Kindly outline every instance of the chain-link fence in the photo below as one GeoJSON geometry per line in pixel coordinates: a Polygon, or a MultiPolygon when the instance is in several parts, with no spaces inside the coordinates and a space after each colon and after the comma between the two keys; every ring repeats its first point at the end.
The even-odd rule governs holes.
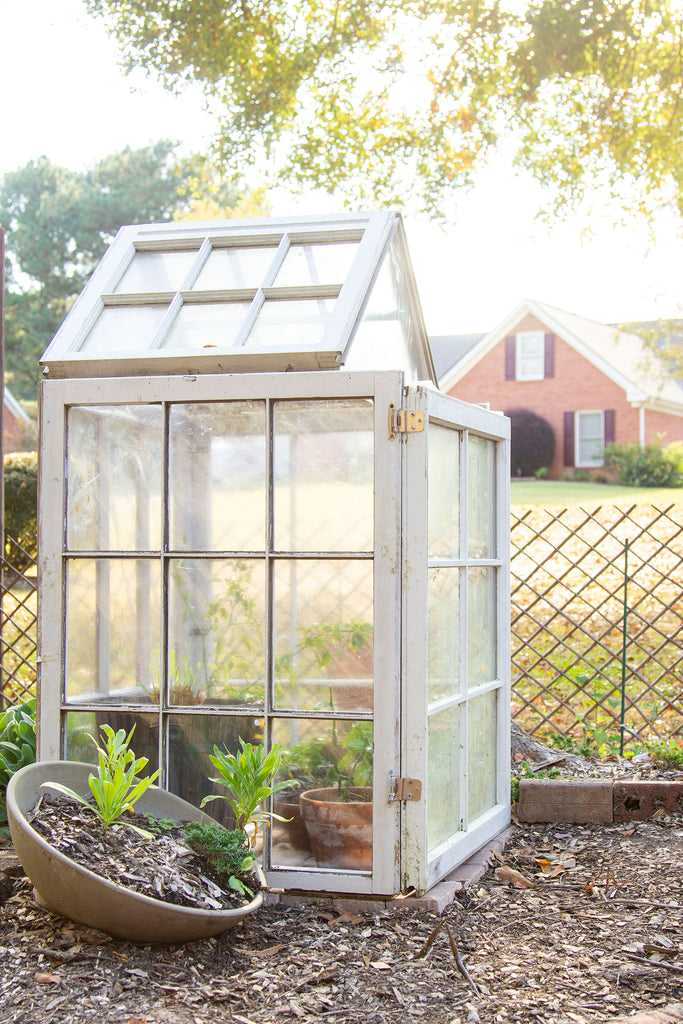
{"type": "Polygon", "coordinates": [[[526,729],[542,737],[560,733],[578,738],[618,739],[620,726],[624,608],[627,600],[625,662],[626,736],[647,739],[683,734],[683,504],[659,508],[647,504],[624,507],[517,509],[512,514],[512,584],[511,589],[513,717],[526,729]],[[625,589],[625,546],[628,538],[628,584],[625,589]]]}
{"type": "Polygon", "coordinates": [[[31,696],[35,696],[36,676],[37,579],[35,560],[13,540],[7,537],[5,555],[0,557],[0,669],[2,701],[3,708],[10,704],[16,704],[31,696]],[[21,570],[15,567],[21,565],[21,570]]]}

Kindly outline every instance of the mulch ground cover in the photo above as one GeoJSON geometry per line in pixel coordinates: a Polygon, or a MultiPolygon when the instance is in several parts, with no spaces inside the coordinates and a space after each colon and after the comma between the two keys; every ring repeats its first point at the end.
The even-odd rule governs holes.
{"type": "Polygon", "coordinates": [[[181,946],[139,946],[113,939],[52,914],[35,901],[33,889],[7,850],[0,894],[0,1024],[84,1024],[91,1021],[115,1024],[275,1024],[300,1021],[362,1022],[372,1024],[418,1020],[435,1024],[466,1024],[470,1021],[560,1024],[607,1021],[640,1010],[680,1001],[683,992],[682,895],[683,817],[662,815],[647,822],[603,825],[516,825],[507,847],[482,880],[466,890],[440,915],[416,908],[376,913],[338,910],[322,900],[295,905],[269,904],[238,928],[216,938],[181,946]]]}

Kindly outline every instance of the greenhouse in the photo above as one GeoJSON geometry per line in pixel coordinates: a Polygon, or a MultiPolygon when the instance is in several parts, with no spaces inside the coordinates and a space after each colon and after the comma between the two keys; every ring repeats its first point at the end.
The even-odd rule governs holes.
{"type": "Polygon", "coordinates": [[[240,739],[282,746],[282,777],[292,781],[274,800],[275,821],[262,840],[267,882],[275,888],[389,895],[428,889],[500,831],[509,820],[509,423],[503,415],[439,393],[401,218],[382,214],[167,223],[122,228],[43,357],[40,534],[41,567],[39,757],[92,761],[92,736],[102,724],[135,730],[134,749],[162,771],[160,783],[195,804],[212,791],[210,756],[215,744],[235,751],[240,739]]]}

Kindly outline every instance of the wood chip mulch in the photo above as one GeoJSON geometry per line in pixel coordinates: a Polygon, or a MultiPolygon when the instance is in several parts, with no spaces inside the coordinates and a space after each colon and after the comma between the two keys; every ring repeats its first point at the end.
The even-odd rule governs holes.
{"type": "MultiPolygon", "coordinates": [[[[68,798],[43,795],[34,810],[26,816],[32,827],[64,855],[106,879],[140,894],[172,904],[204,910],[222,910],[240,907],[250,901],[227,889],[225,876],[220,876],[206,859],[193,851],[186,842],[181,827],[169,828],[154,836],[149,833],[154,821],[140,814],[127,815],[125,821],[116,822],[104,831],[92,810],[68,798]],[[131,825],[147,832],[146,837],[133,829],[131,825]]],[[[245,879],[245,883],[253,884],[254,893],[259,887],[257,879],[245,879]]]]}
{"type": "Polygon", "coordinates": [[[0,1024],[84,1024],[93,1020],[107,1024],[283,1024],[296,1021],[373,1024],[503,1022],[518,1024],[564,1024],[607,1021],[680,1001],[683,993],[683,818],[662,816],[636,825],[517,825],[505,852],[481,881],[463,892],[441,916],[415,908],[391,912],[340,910],[324,902],[265,906],[242,926],[217,938],[182,946],[139,946],[115,940],[52,914],[34,902],[32,888],[7,851],[5,872],[0,864],[0,1024]]]}

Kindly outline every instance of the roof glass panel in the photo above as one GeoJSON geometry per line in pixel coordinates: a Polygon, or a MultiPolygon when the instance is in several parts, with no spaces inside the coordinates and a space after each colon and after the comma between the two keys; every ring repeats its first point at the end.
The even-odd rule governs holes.
{"type": "Polygon", "coordinates": [[[196,290],[217,290],[251,288],[256,288],[261,285],[277,251],[277,246],[236,247],[213,248],[193,287],[196,290]]]}
{"type": "Polygon", "coordinates": [[[105,306],[80,347],[82,351],[97,352],[108,354],[115,352],[147,350],[151,348],[156,334],[168,309],[168,303],[133,306],[105,306]]]}
{"type": "Polygon", "coordinates": [[[193,303],[183,305],[163,345],[163,349],[184,350],[194,350],[206,348],[224,348],[234,346],[250,307],[250,302],[213,302],[197,304],[193,303]]]}
{"type": "Polygon", "coordinates": [[[322,340],[327,322],[335,305],[335,299],[266,300],[248,337],[247,345],[251,347],[275,348],[296,350],[303,345],[319,345],[322,340]]]}
{"type": "Polygon", "coordinates": [[[292,370],[301,371],[345,366],[351,369],[405,369],[413,380],[435,379],[399,214],[388,212],[161,223],[122,227],[40,361],[52,378],[292,370]]]}
{"type": "Polygon", "coordinates": [[[137,251],[115,289],[116,293],[174,292],[180,289],[197,257],[197,250],[183,251],[157,252],[137,251]]]}
{"type": "Polygon", "coordinates": [[[342,243],[294,244],[290,247],[275,280],[275,286],[289,286],[331,284],[342,284],[346,278],[352,262],[358,250],[358,243],[354,241],[342,243]]]}

